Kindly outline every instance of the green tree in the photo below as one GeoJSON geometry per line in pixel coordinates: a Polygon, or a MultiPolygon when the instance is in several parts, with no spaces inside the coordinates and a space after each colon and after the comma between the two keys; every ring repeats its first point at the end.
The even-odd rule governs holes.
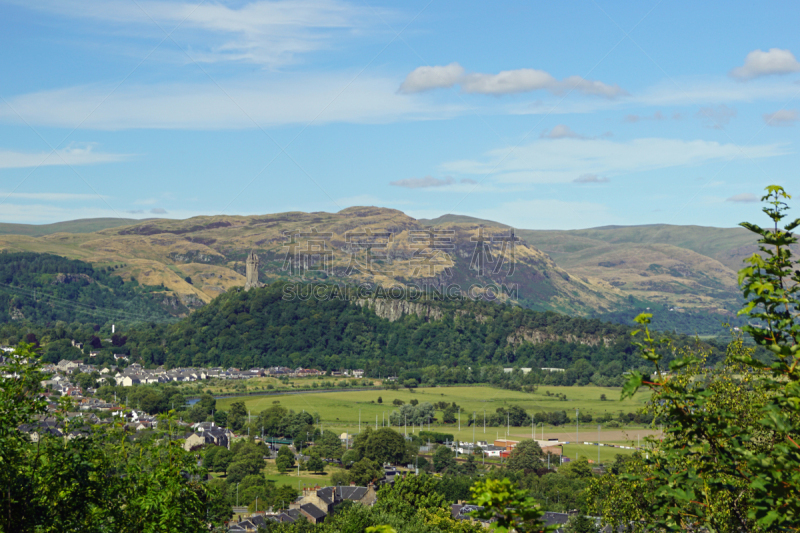
{"type": "Polygon", "coordinates": [[[351,449],[343,453],[341,460],[343,465],[347,468],[350,468],[354,463],[361,459],[361,457],[357,450],[351,449]]]}
{"type": "Polygon", "coordinates": [[[331,459],[341,459],[344,452],[345,451],[340,439],[333,431],[325,431],[315,444],[314,449],[318,450],[320,457],[331,459]]]}
{"type": "Polygon", "coordinates": [[[406,449],[405,440],[403,436],[391,428],[381,428],[377,430],[367,427],[364,431],[355,438],[353,444],[353,449],[357,451],[360,457],[365,457],[373,460],[381,464],[401,462],[406,454],[406,449]]]}
{"type": "Polygon", "coordinates": [[[248,414],[246,407],[243,401],[232,402],[228,416],[228,425],[232,431],[238,432],[243,429],[246,423],[248,414]]]}
{"type": "Polygon", "coordinates": [[[359,486],[365,486],[371,482],[379,480],[384,477],[384,472],[380,465],[373,461],[367,458],[363,458],[353,464],[349,471],[349,481],[359,486]]]}
{"type": "Polygon", "coordinates": [[[582,456],[575,460],[561,465],[558,470],[559,474],[569,479],[586,479],[592,477],[592,468],[585,456],[582,456]]]}
{"type": "MultiPolygon", "coordinates": [[[[0,377],[0,487],[0,531],[10,532],[103,531],[208,531],[206,512],[217,495],[196,480],[202,472],[193,456],[184,451],[176,440],[130,442],[119,427],[97,428],[78,438],[67,439],[41,434],[38,443],[33,444],[18,427],[36,423],[34,417],[45,412],[46,401],[41,395],[39,359],[32,345],[20,345],[7,362],[0,377]]],[[[171,420],[164,418],[159,426],[165,435],[175,431],[171,420]]],[[[67,432],[73,430],[68,420],[61,419],[67,432]]]]}
{"type": "Polygon", "coordinates": [[[434,452],[432,458],[435,472],[441,472],[454,469],[456,464],[454,452],[445,446],[438,446],[434,452]]]}
{"type": "Polygon", "coordinates": [[[796,438],[800,433],[800,278],[800,269],[791,252],[798,239],[792,232],[800,225],[800,218],[786,224],[788,194],[779,186],[770,186],[762,200],[771,225],[765,228],[745,222],[741,225],[758,235],[759,251],[747,260],[748,265],[738,273],[746,303],[741,312],[751,323],[742,329],[768,354],[760,358],[738,338],[729,347],[725,370],[696,379],[706,361],[702,350],[675,350],[668,339],[652,337],[649,328],[650,314],[639,315],[636,320],[641,326],[640,355],[655,366],[652,380],[635,371],[623,388],[623,397],[634,394],[641,385],[652,390],[654,410],[668,423],[663,440],[649,442],[654,451],[626,466],[627,472],[593,484],[592,490],[596,500],[604,499],[626,513],[602,509],[608,523],[627,521],[641,513],[644,506],[652,510],[648,518],[651,528],[721,531],[763,531],[796,530],[800,519],[800,447],[796,438]],[[666,368],[676,375],[667,377],[666,368]]]}
{"type": "Polygon", "coordinates": [[[539,469],[542,465],[541,459],[544,455],[539,444],[534,440],[527,439],[519,442],[510,453],[506,466],[509,470],[516,471],[529,471],[539,469]]]}
{"type": "Polygon", "coordinates": [[[474,513],[477,518],[496,521],[491,525],[493,529],[499,533],[506,533],[512,529],[520,533],[543,533],[547,531],[542,521],[544,513],[534,499],[528,495],[526,491],[517,489],[509,479],[486,479],[475,484],[472,489],[473,496],[472,503],[482,508],[474,513]]]}
{"type": "Polygon", "coordinates": [[[324,472],[325,463],[321,459],[317,457],[311,457],[307,462],[306,466],[309,471],[317,473],[324,472]]]}

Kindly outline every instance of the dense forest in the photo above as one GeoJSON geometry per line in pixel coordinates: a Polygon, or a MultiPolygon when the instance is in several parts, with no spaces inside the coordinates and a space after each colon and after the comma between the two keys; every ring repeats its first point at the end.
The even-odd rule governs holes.
{"type": "MultiPolygon", "coordinates": [[[[418,382],[433,374],[445,381],[468,382],[482,380],[481,367],[561,367],[567,371],[548,373],[544,382],[555,385],[586,384],[615,385],[623,373],[642,364],[630,335],[631,328],[594,319],[575,318],[551,312],[539,312],[490,302],[451,298],[416,302],[439,312],[437,319],[425,319],[412,312],[393,322],[380,317],[368,307],[347,299],[335,298],[336,286],[317,285],[328,298],[284,299],[284,282],[249,291],[235,290],[223,295],[179,322],[167,325],[149,324],[127,330],[124,350],[147,365],[248,367],[261,366],[315,367],[327,370],[362,367],[369,376],[403,375],[414,369],[432,369],[419,375],[418,382]]],[[[711,363],[717,361],[724,351],[713,344],[706,344],[712,352],[711,363]]],[[[694,340],[675,336],[676,342],[686,344],[694,340]]]]}
{"type": "Polygon", "coordinates": [[[49,254],[0,252],[0,323],[15,321],[28,321],[39,324],[54,323],[58,321],[87,323],[102,325],[113,322],[117,324],[166,320],[171,318],[170,314],[160,305],[157,298],[146,288],[139,285],[135,280],[124,282],[121,277],[112,274],[116,264],[99,269],[85,262],[49,254]]]}
{"type": "MultiPolygon", "coordinates": [[[[297,286],[279,282],[251,291],[231,290],[180,321],[172,321],[151,295],[134,281],[124,282],[106,268],[96,269],[86,263],[44,254],[0,254],[0,343],[15,344],[21,340],[42,344],[46,362],[81,359],[97,364],[113,364],[113,354],[123,354],[148,366],[309,367],[331,370],[362,367],[370,377],[411,375],[418,383],[445,383],[506,382],[498,376],[501,367],[534,368],[534,374],[547,367],[566,370],[511,380],[521,386],[535,382],[554,385],[620,385],[624,373],[643,365],[632,339],[630,326],[548,312],[539,312],[502,303],[426,295],[413,301],[395,301],[378,289],[357,302],[354,293],[345,293],[340,286],[321,283],[297,286]],[[374,312],[378,300],[415,305],[417,310],[390,321],[374,312]],[[116,317],[117,335],[110,336],[108,321],[116,317]],[[83,349],[74,348],[72,340],[83,343],[83,349]],[[89,360],[89,350],[99,354],[89,360]]],[[[716,343],[706,343],[713,365],[724,353],[716,343]]],[[[696,341],[674,334],[674,342],[685,345],[696,341]]]]}

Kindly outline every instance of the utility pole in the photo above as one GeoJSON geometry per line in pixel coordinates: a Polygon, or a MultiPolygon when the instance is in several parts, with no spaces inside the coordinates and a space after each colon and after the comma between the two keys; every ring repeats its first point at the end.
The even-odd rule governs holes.
{"type": "MultiPolygon", "coordinates": [[[[579,441],[579,409],[576,409],[576,450],[577,450],[578,441],[579,441]]],[[[578,458],[579,451],[577,451],[576,452],[576,461],[578,458]]]]}
{"type": "Polygon", "coordinates": [[[474,411],[473,416],[472,424],[473,428],[473,448],[474,450],[475,440],[475,415],[476,413],[474,411]]]}
{"type": "Polygon", "coordinates": [[[600,461],[600,437],[601,425],[598,425],[598,444],[597,442],[598,448],[598,459],[597,463],[599,467],[600,461]]]}
{"type": "Polygon", "coordinates": [[[483,429],[484,435],[486,432],[486,412],[484,407],[483,414],[483,429]]]}
{"type": "Polygon", "coordinates": [[[359,435],[361,432],[361,409],[359,409],[359,435]]]}
{"type": "Polygon", "coordinates": [[[532,415],[532,439],[535,440],[535,415],[532,415]]]}
{"type": "Polygon", "coordinates": [[[507,413],[507,431],[506,440],[508,440],[508,438],[510,435],[510,415],[511,414],[507,413]]]}
{"type": "Polygon", "coordinates": [[[458,415],[459,431],[461,430],[460,415],[460,410],[461,408],[459,407],[458,415]]]}
{"type": "Polygon", "coordinates": [[[376,413],[376,419],[375,428],[377,431],[378,427],[378,418],[376,413]]]}

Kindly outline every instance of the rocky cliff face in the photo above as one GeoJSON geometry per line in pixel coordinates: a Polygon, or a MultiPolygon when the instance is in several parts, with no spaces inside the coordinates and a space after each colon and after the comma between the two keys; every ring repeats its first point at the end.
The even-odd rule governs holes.
{"type": "Polygon", "coordinates": [[[357,299],[356,304],[362,307],[366,307],[372,310],[380,317],[393,322],[401,318],[406,315],[415,314],[421,318],[429,320],[436,320],[442,318],[443,314],[441,309],[426,304],[404,300],[384,299],[357,299]]]}
{"type": "Polygon", "coordinates": [[[523,342],[529,342],[535,344],[539,344],[558,341],[562,342],[575,343],[594,347],[601,344],[607,347],[613,343],[613,339],[609,337],[593,336],[578,336],[570,334],[564,335],[555,335],[542,330],[521,327],[507,337],[507,342],[511,345],[517,345],[523,342]]]}

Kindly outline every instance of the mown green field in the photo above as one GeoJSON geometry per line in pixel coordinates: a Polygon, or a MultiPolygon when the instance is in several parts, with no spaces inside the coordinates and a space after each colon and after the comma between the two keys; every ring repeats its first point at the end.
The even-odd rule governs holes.
{"type": "Polygon", "coordinates": [[[485,386],[451,387],[419,388],[412,392],[405,390],[346,391],[342,392],[292,394],[219,399],[216,408],[227,410],[233,401],[242,401],[254,415],[278,402],[283,406],[296,411],[304,410],[319,415],[323,422],[336,423],[358,423],[360,413],[362,422],[374,423],[377,415],[379,425],[383,415],[387,417],[396,408],[392,403],[395,398],[408,403],[414,398],[422,402],[436,403],[440,401],[453,402],[462,407],[462,420],[466,420],[469,413],[493,413],[499,407],[518,405],[530,413],[564,410],[573,418],[577,409],[595,416],[605,413],[633,412],[643,407],[649,398],[649,394],[641,393],[632,398],[620,401],[620,389],[597,387],[542,387],[534,393],[519,392],[485,386]],[[566,395],[567,401],[562,401],[554,396],[558,393],[566,395]],[[379,396],[384,400],[382,404],[377,403],[379,396]],[[599,400],[604,393],[607,401],[599,400]],[[548,390],[553,396],[546,396],[548,390]]]}
{"type": "MultiPolygon", "coordinates": [[[[216,408],[227,410],[234,401],[243,401],[253,416],[276,403],[296,411],[304,410],[320,417],[323,428],[339,432],[358,433],[360,414],[361,427],[383,425],[393,410],[398,409],[391,403],[396,398],[408,403],[413,399],[435,403],[440,401],[453,402],[462,407],[461,424],[432,424],[430,429],[453,434],[456,439],[464,441],[489,440],[507,437],[513,439],[531,438],[531,427],[485,427],[480,423],[484,409],[488,415],[498,408],[518,405],[529,413],[564,410],[574,420],[576,408],[596,416],[603,413],[634,412],[643,407],[649,398],[649,394],[637,394],[634,398],[621,401],[619,389],[596,387],[542,387],[533,394],[483,386],[451,387],[422,388],[412,392],[405,390],[348,391],[342,392],[293,394],[220,399],[216,408]],[[479,422],[474,431],[467,422],[471,412],[476,412],[479,422]],[[554,395],[564,393],[567,397],[566,401],[559,400],[554,395]],[[604,393],[607,401],[599,400],[604,393]],[[378,397],[382,397],[383,403],[377,403],[378,397]]],[[[635,442],[638,437],[656,433],[649,428],[628,426],[624,428],[602,428],[600,442],[622,444],[635,442]]],[[[536,439],[557,438],[562,441],[575,442],[575,422],[569,425],[557,427],[537,424],[536,439]]],[[[579,441],[597,441],[597,423],[593,422],[580,425],[579,441]]],[[[417,433],[422,428],[409,426],[400,430],[417,433]]],[[[596,458],[597,447],[587,447],[596,458]]],[[[617,449],[609,455],[626,452],[617,449]]]]}

